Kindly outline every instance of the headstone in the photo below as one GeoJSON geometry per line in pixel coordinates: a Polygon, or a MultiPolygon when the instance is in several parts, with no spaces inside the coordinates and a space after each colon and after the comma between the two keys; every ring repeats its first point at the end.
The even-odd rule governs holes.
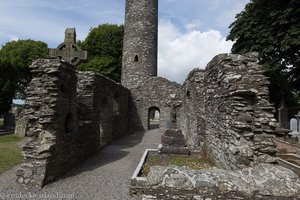
{"type": "Polygon", "coordinates": [[[64,43],[60,44],[56,49],[50,49],[49,52],[49,56],[52,58],[59,58],[73,65],[74,65],[78,64],[80,60],[84,60],[87,59],[87,51],[82,51],[78,45],[76,43],[76,32],[75,28],[67,28],[65,32],[65,36],[64,43]]]}
{"type": "Polygon", "coordinates": [[[292,137],[296,137],[300,135],[298,131],[297,130],[297,123],[298,123],[296,119],[294,118],[293,117],[290,121],[290,130],[292,130],[292,132],[288,134],[291,135],[292,137]]]}
{"type": "Polygon", "coordinates": [[[16,121],[15,130],[14,134],[18,135],[22,137],[25,137],[26,136],[26,132],[28,121],[28,119],[26,115],[25,114],[25,110],[23,110],[19,115],[19,116],[16,121]]]}
{"type": "Polygon", "coordinates": [[[156,110],[154,114],[154,120],[157,121],[160,119],[160,115],[159,111],[156,110]]]}
{"type": "Polygon", "coordinates": [[[286,103],[282,103],[279,109],[278,110],[278,119],[280,128],[288,128],[288,109],[285,104],[286,103]]]}

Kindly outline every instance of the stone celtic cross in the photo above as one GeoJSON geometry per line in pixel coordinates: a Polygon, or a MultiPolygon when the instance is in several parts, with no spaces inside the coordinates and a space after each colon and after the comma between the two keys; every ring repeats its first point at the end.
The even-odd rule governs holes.
{"type": "Polygon", "coordinates": [[[80,60],[84,60],[87,59],[87,51],[82,51],[78,45],[76,43],[76,33],[75,28],[67,28],[65,32],[65,37],[64,42],[59,45],[56,49],[50,49],[49,54],[50,57],[53,58],[57,58],[57,57],[73,65],[77,65],[80,60]]]}

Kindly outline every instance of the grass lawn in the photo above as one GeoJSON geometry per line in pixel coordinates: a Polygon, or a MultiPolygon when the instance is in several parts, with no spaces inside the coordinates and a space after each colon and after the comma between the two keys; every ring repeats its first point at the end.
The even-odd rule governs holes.
{"type": "Polygon", "coordinates": [[[147,176],[150,170],[151,165],[152,166],[169,166],[174,165],[182,167],[182,166],[186,166],[191,168],[195,170],[198,170],[210,168],[215,166],[211,160],[207,158],[203,157],[199,155],[186,155],[164,154],[152,153],[154,154],[149,153],[145,163],[143,167],[141,176],[147,176]]]}
{"type": "Polygon", "coordinates": [[[4,119],[2,118],[0,118],[0,129],[4,128],[4,119]]]}
{"type": "Polygon", "coordinates": [[[22,161],[23,157],[21,153],[21,149],[16,144],[24,138],[14,135],[8,135],[6,136],[1,136],[0,139],[0,174],[16,165],[20,164],[22,161]]]}

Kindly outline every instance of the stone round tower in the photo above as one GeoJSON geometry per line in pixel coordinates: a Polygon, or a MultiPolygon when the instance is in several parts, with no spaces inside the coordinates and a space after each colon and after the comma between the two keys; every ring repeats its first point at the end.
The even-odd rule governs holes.
{"type": "Polygon", "coordinates": [[[158,24],[158,0],[126,0],[125,23],[124,37],[123,50],[122,73],[122,85],[128,88],[134,88],[138,86],[143,83],[146,79],[152,76],[157,76],[157,46],[158,24]]]}

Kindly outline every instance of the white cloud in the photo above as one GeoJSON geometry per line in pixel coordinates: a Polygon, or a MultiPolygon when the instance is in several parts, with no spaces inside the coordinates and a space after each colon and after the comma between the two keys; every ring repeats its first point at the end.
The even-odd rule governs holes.
{"type": "Polygon", "coordinates": [[[211,30],[204,32],[189,29],[185,32],[180,32],[178,28],[168,20],[162,20],[159,24],[159,46],[158,57],[159,75],[178,82],[181,83],[184,81],[187,75],[192,69],[197,67],[204,68],[209,61],[216,55],[222,53],[229,53],[233,43],[229,41],[226,41],[225,37],[222,36],[219,31],[215,30],[211,30]]]}

